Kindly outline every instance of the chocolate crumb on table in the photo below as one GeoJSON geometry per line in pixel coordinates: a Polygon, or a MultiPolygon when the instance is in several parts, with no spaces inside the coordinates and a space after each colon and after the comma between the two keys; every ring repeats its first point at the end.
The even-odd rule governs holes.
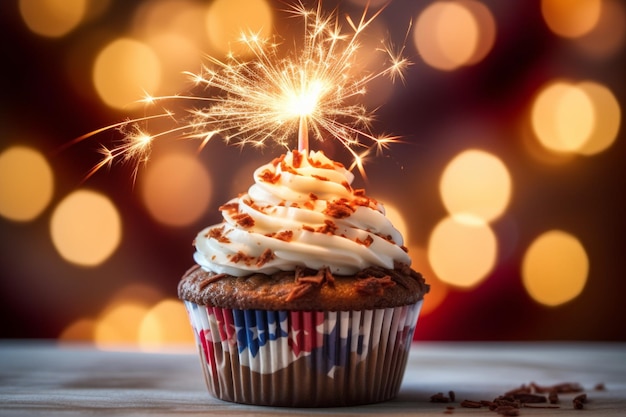
{"type": "MultiPolygon", "coordinates": [[[[574,409],[583,409],[588,400],[587,395],[580,384],[576,383],[562,383],[549,386],[541,386],[533,382],[508,391],[492,400],[478,400],[465,399],[459,403],[460,407],[465,408],[479,409],[485,407],[491,411],[503,416],[519,416],[521,408],[530,409],[560,409],[558,393],[571,394],[577,394],[572,401],[574,409]]],[[[449,397],[440,392],[431,396],[429,401],[439,403],[447,403],[455,401],[455,395],[454,391],[449,391],[449,397]]],[[[604,384],[600,383],[594,386],[594,390],[605,390],[604,384]]],[[[450,414],[451,407],[447,406],[445,413],[450,414]]]]}
{"type": "Polygon", "coordinates": [[[450,390],[448,394],[451,401],[454,402],[456,396],[454,391],[450,390]]]}
{"type": "Polygon", "coordinates": [[[586,394],[583,393],[576,396],[573,400],[573,405],[575,409],[582,409],[584,408],[584,404],[587,402],[587,398],[586,394]]]}
{"type": "Polygon", "coordinates": [[[438,392],[440,393],[435,394],[430,397],[430,402],[437,403],[448,403],[451,401],[449,397],[445,396],[442,392],[438,392]]]}

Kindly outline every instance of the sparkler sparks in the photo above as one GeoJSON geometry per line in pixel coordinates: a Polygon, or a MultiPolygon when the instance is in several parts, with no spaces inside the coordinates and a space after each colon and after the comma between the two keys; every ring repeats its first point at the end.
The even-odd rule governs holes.
{"type": "MultiPolygon", "coordinates": [[[[224,60],[208,56],[208,65],[199,73],[186,73],[203,94],[190,96],[148,97],[143,101],[153,104],[172,101],[195,102],[202,105],[185,111],[185,118],[178,121],[168,109],[162,114],[129,121],[111,126],[119,128],[125,136],[120,146],[111,149],[103,148],[104,158],[88,175],[119,159],[126,161],[133,160],[139,165],[147,161],[152,142],[159,137],[176,136],[200,140],[200,150],[214,137],[219,136],[230,144],[261,146],[271,142],[287,147],[298,131],[298,148],[303,151],[309,150],[309,132],[317,140],[337,139],[354,157],[354,165],[362,169],[363,157],[373,150],[380,151],[398,137],[374,135],[371,130],[372,112],[357,100],[366,93],[366,86],[376,78],[387,76],[393,81],[403,77],[403,72],[410,63],[402,56],[404,45],[397,51],[383,43],[375,52],[383,54],[381,68],[370,73],[358,69],[356,58],[361,47],[360,38],[363,33],[381,13],[382,9],[370,14],[366,6],[357,22],[346,16],[345,21],[340,19],[336,10],[329,14],[323,13],[320,1],[316,10],[310,10],[299,1],[286,11],[290,14],[304,20],[303,44],[284,56],[280,55],[281,45],[250,32],[242,34],[240,40],[251,53],[252,59],[242,60],[231,54],[224,60]],[[139,127],[140,123],[156,117],[171,117],[178,123],[175,128],[153,135],[139,127]]],[[[78,139],[84,139],[103,130],[101,129],[78,139]]]]}

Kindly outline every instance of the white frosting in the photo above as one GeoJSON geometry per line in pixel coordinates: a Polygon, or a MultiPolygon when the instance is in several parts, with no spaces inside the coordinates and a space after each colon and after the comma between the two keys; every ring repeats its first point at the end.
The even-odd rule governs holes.
{"type": "Polygon", "coordinates": [[[243,276],[255,272],[271,274],[280,270],[293,270],[298,266],[316,269],[328,267],[333,274],[350,275],[371,266],[379,266],[392,269],[395,261],[410,264],[410,259],[403,247],[403,238],[385,216],[383,206],[350,187],[354,176],[341,165],[330,160],[321,152],[311,152],[307,158],[295,151],[257,169],[254,173],[255,182],[245,194],[233,199],[220,208],[225,221],[202,230],[196,237],[194,260],[206,270],[238,276],[243,276]]]}

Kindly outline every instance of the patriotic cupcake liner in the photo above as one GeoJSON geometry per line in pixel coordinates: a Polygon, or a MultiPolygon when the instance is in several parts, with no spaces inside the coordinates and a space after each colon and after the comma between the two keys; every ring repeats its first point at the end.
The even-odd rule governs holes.
{"type": "Polygon", "coordinates": [[[392,308],[357,311],[280,311],[227,309],[198,305],[189,301],[185,302],[197,343],[206,382],[210,394],[219,399],[239,403],[273,406],[308,407],[345,406],[381,402],[395,397],[399,391],[422,301],[414,304],[392,308]]]}

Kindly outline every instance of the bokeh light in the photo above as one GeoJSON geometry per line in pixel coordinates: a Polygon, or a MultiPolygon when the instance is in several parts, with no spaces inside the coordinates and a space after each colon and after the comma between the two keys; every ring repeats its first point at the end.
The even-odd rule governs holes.
{"type": "Polygon", "coordinates": [[[240,47],[239,41],[242,33],[252,33],[257,34],[262,38],[270,38],[273,21],[272,11],[265,0],[215,0],[206,13],[206,26],[212,47],[221,54],[226,54],[232,51],[238,54],[245,54],[251,52],[246,48],[240,47]]]}
{"type": "Polygon", "coordinates": [[[405,246],[409,240],[409,232],[405,218],[402,213],[397,207],[390,203],[384,203],[384,209],[387,217],[396,229],[400,232],[404,239],[405,246]]]}
{"type": "Polygon", "coordinates": [[[146,93],[151,94],[159,89],[161,81],[161,67],[159,59],[152,49],[143,43],[129,38],[119,38],[106,45],[99,53],[95,61],[93,69],[93,82],[97,92],[102,101],[113,108],[123,108],[127,110],[141,105],[139,101],[145,97],[146,93]]]}
{"type": "Polygon", "coordinates": [[[619,103],[611,91],[606,87],[598,83],[589,81],[579,83],[578,86],[588,96],[592,103],[594,111],[594,126],[592,131],[584,144],[580,147],[579,152],[585,155],[591,155],[599,153],[607,149],[615,142],[620,128],[621,120],[621,111],[619,103]]]}
{"type": "Polygon", "coordinates": [[[412,268],[422,274],[426,281],[430,286],[430,291],[424,298],[424,302],[419,314],[422,316],[427,315],[436,310],[443,302],[446,298],[449,292],[448,285],[441,281],[433,270],[428,259],[428,253],[423,247],[413,246],[409,246],[409,254],[412,260],[412,268]]]}
{"type": "Polygon", "coordinates": [[[474,217],[478,217],[488,222],[500,217],[510,202],[512,190],[512,183],[510,175],[506,167],[499,158],[489,153],[479,150],[465,150],[448,163],[442,175],[440,182],[440,191],[445,207],[452,216],[468,214],[474,217]]]}
{"type": "Polygon", "coordinates": [[[602,0],[541,0],[541,11],[545,21],[548,26],[554,33],[563,37],[574,38],[584,35],[592,30],[598,23],[602,7],[602,0]]]}
{"type": "Polygon", "coordinates": [[[206,211],[210,202],[212,191],[211,181],[207,169],[199,161],[196,155],[172,152],[156,158],[148,164],[146,173],[142,177],[142,197],[148,211],[153,218],[159,222],[169,226],[179,227],[188,225],[198,220],[206,211]]]}
{"type": "Polygon", "coordinates": [[[21,146],[14,146],[4,150],[0,154],[0,215],[8,219],[16,221],[31,221],[41,214],[49,204],[53,196],[54,184],[53,171],[44,156],[38,151],[29,147],[21,146]]]}
{"type": "Polygon", "coordinates": [[[587,280],[589,269],[589,260],[585,249],[576,237],[566,232],[558,230],[552,230],[542,234],[533,241],[524,255],[522,263],[522,275],[524,287],[532,298],[539,303],[549,306],[556,306],[572,300],[582,293],[587,280]]]}
{"type": "Polygon", "coordinates": [[[572,152],[581,147],[585,142],[591,133],[594,125],[593,114],[593,106],[588,97],[583,91],[566,82],[556,81],[542,88],[535,100],[532,107],[532,126],[537,138],[544,147],[552,151],[567,152],[572,152]]]}
{"type": "Polygon", "coordinates": [[[50,37],[61,37],[70,32],[78,26],[84,18],[87,7],[87,0],[19,0],[19,9],[22,18],[30,30],[39,35],[50,37]]]}
{"type": "Polygon", "coordinates": [[[495,266],[498,249],[496,236],[487,223],[476,217],[471,221],[460,221],[456,217],[446,217],[437,224],[431,233],[428,244],[428,260],[434,272],[443,282],[457,287],[470,288],[475,286],[485,279],[495,266]]]}
{"type": "Polygon", "coordinates": [[[118,348],[128,346],[136,346],[138,338],[138,331],[142,321],[148,311],[148,307],[144,303],[136,301],[121,301],[110,306],[97,318],[94,334],[94,342],[99,348],[104,349],[118,348]]]}
{"type": "Polygon", "coordinates": [[[576,45],[590,57],[598,59],[606,59],[612,57],[624,48],[626,41],[626,6],[623,0],[603,0],[600,17],[598,22],[591,31],[580,37],[576,38],[576,45]]]}
{"type": "Polygon", "coordinates": [[[483,59],[492,48],[495,41],[496,26],[493,16],[487,7],[482,3],[471,0],[457,0],[453,1],[437,1],[431,4],[419,14],[413,36],[414,43],[422,59],[429,65],[437,69],[449,71],[463,66],[475,64],[483,59]]]}
{"type": "Polygon", "coordinates": [[[175,347],[194,344],[194,338],[190,327],[185,325],[189,319],[183,303],[177,299],[164,299],[149,309],[142,320],[138,332],[138,342],[141,348],[146,351],[161,350],[168,347],[175,347]]]}
{"type": "Polygon", "coordinates": [[[121,219],[117,209],[109,198],[97,192],[83,189],[75,191],[63,199],[54,210],[50,222],[50,229],[52,240],[56,249],[65,260],[83,266],[96,266],[108,259],[118,247],[121,240],[122,232],[121,219]]]}
{"type": "Polygon", "coordinates": [[[96,321],[91,318],[80,318],[67,325],[58,337],[59,341],[72,342],[91,342],[95,340],[96,321]]]}
{"type": "Polygon", "coordinates": [[[606,87],[594,82],[573,83],[562,81],[553,81],[542,87],[533,101],[531,115],[531,124],[536,137],[544,148],[556,152],[580,153],[590,155],[604,150],[612,144],[617,135],[621,120],[621,110],[617,101],[612,93],[606,87]]]}
{"type": "Polygon", "coordinates": [[[207,6],[196,1],[184,0],[154,0],[143,2],[134,14],[133,33],[154,51],[160,60],[162,77],[159,90],[150,93],[157,95],[169,95],[179,93],[186,90],[189,86],[189,78],[182,75],[184,71],[195,71],[200,68],[203,54],[208,52],[208,40],[204,22],[204,17],[207,6]]]}

